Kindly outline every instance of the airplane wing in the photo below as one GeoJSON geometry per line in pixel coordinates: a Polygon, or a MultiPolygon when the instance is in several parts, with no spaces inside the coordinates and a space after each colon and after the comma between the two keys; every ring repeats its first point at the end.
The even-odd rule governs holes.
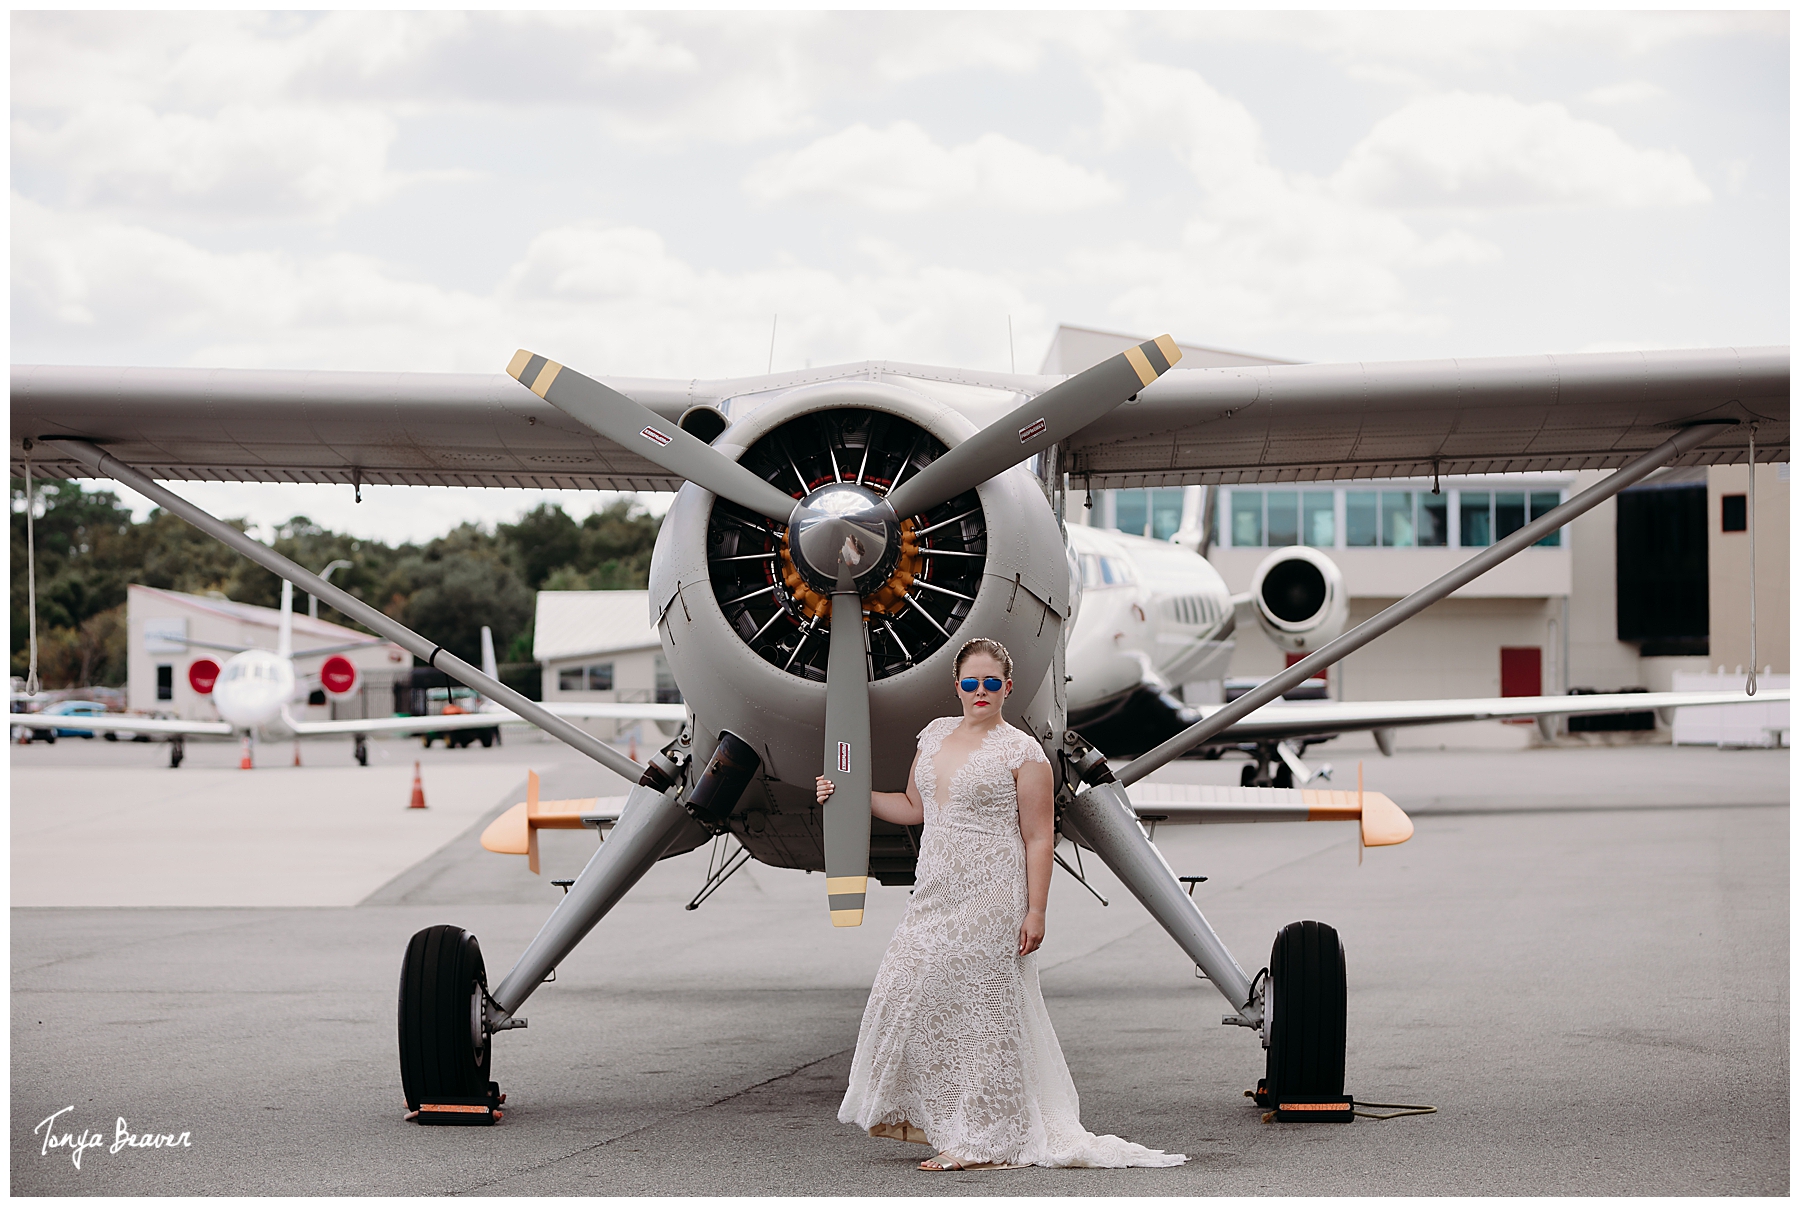
{"type": "Polygon", "coordinates": [[[8,715],[10,725],[40,730],[65,729],[101,733],[141,734],[160,736],[230,736],[236,731],[226,722],[184,721],[109,714],[85,716],[13,713],[8,715]]]}
{"type": "MultiPolygon", "coordinates": [[[[1789,700],[1789,689],[1765,689],[1752,698],[1740,692],[1617,693],[1588,695],[1350,702],[1281,702],[1264,706],[1227,729],[1225,739],[1271,739],[1477,720],[1641,711],[1685,707],[1780,702],[1789,700]]],[[[1194,710],[1208,716],[1223,706],[1211,705],[1194,710]]]]}
{"type": "Polygon", "coordinates": [[[1156,824],[1208,824],[1321,821],[1356,821],[1361,825],[1364,846],[1396,845],[1407,841],[1414,831],[1411,819],[1386,795],[1375,791],[1287,789],[1141,782],[1128,788],[1129,800],[1140,821],[1156,824]]]}
{"type": "Polygon", "coordinates": [[[673,722],[681,722],[687,720],[688,712],[685,704],[612,703],[608,702],[549,702],[544,705],[546,709],[560,716],[577,719],[640,719],[673,722]]]}
{"type": "MultiPolygon", "coordinates": [[[[349,734],[415,734],[491,728],[498,725],[531,725],[528,721],[507,710],[498,707],[478,712],[422,716],[307,722],[284,715],[284,721],[299,737],[349,734]]],[[[559,715],[579,719],[642,719],[660,721],[685,721],[688,713],[684,705],[637,703],[559,703],[546,704],[547,709],[559,715]]]]}
{"type": "MultiPolygon", "coordinates": [[[[1084,488],[1611,467],[1661,443],[1673,426],[1721,417],[1758,422],[1759,460],[1787,461],[1789,350],[1781,347],[1354,364],[1172,369],[1138,396],[1067,439],[1065,465],[1084,488]]],[[[666,470],[582,426],[503,373],[485,375],[13,366],[11,378],[12,462],[22,472],[24,438],[76,437],[103,443],[114,456],[157,479],[671,490],[680,485],[666,470]]],[[[702,403],[730,412],[772,392],[833,379],[888,380],[943,398],[983,424],[1062,379],[867,362],[762,377],[708,381],[607,378],[604,383],[669,420],[702,403]]],[[[1745,459],[1742,434],[1722,434],[1675,463],[1730,463],[1745,459]]],[[[51,476],[90,477],[88,468],[45,444],[32,449],[34,467],[51,476]]]]}
{"type": "MultiPolygon", "coordinates": [[[[1765,347],[1380,363],[1251,366],[1168,372],[1131,402],[1096,420],[1067,442],[1065,466],[1079,485],[1093,488],[1591,469],[1618,467],[1667,439],[1674,427],[1712,418],[1757,423],[1758,460],[1787,461],[1789,349],[1765,347]]],[[[1701,465],[1744,461],[1744,434],[1738,432],[1702,446],[1670,464],[1701,465]]]]}

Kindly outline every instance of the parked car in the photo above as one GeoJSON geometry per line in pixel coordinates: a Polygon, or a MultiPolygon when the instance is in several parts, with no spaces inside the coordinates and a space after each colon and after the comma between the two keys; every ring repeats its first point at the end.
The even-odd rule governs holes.
{"type": "MultiPolygon", "coordinates": [[[[85,700],[67,700],[52,704],[41,710],[43,715],[66,716],[105,716],[109,711],[102,702],[85,700]]],[[[59,728],[54,730],[26,731],[35,739],[53,741],[59,737],[79,737],[91,739],[95,736],[93,731],[59,728]]],[[[103,735],[106,740],[117,741],[119,734],[109,732],[103,735]]],[[[135,741],[149,741],[149,735],[132,735],[135,741]]]]}

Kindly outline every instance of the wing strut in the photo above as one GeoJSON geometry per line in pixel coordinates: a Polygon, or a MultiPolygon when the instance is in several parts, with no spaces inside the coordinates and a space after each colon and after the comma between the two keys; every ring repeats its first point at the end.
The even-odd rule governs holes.
{"type": "Polygon", "coordinates": [[[1736,420],[1715,420],[1686,427],[1656,448],[1417,591],[1319,649],[1244,695],[1123,766],[1116,774],[1117,782],[1126,787],[1218,733],[1416,614],[1672,460],[1702,444],[1722,426],[1734,425],[1736,420]]]}
{"type": "Polygon", "coordinates": [[[117,480],[272,572],[329,603],[334,608],[526,720],[630,781],[662,789],[672,781],[654,761],[647,768],[634,762],[620,752],[351,595],[159,485],[144,474],[84,440],[56,438],[52,441],[100,476],[117,480]]]}

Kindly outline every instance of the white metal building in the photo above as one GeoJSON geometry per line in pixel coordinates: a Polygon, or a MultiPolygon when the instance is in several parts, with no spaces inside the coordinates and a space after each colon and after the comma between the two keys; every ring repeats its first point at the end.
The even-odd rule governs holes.
{"type": "MultiPolygon", "coordinates": [[[[537,596],[532,657],[542,666],[543,700],[643,703],[679,703],[681,699],[649,615],[648,591],[617,590],[613,591],[540,591],[537,596]]],[[[575,722],[601,739],[628,740],[635,727],[640,741],[661,746],[655,727],[636,722],[597,720],[575,722]]]]}
{"type": "MultiPolygon", "coordinates": [[[[197,664],[208,662],[221,666],[235,650],[247,648],[277,649],[280,618],[279,609],[131,584],[127,597],[128,659],[127,709],[193,720],[218,720],[211,696],[196,690],[189,673],[197,664]]],[[[297,720],[347,719],[391,715],[393,681],[410,673],[412,658],[401,646],[383,642],[342,653],[357,666],[360,687],[356,694],[331,704],[321,691],[309,694],[309,703],[293,707],[297,720]]],[[[298,613],[293,618],[294,651],[375,640],[365,633],[298,613]]],[[[319,670],[319,659],[296,659],[296,672],[302,681],[319,670]]]]}

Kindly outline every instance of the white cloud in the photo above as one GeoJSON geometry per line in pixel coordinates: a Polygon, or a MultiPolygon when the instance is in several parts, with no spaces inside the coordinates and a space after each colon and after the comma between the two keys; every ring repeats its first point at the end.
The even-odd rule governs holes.
{"type": "Polygon", "coordinates": [[[369,108],[229,105],[210,117],[155,111],[137,102],[84,106],[58,125],[42,127],[28,119],[16,119],[12,128],[15,165],[61,175],[70,202],[180,212],[187,216],[334,219],[355,208],[384,200],[407,180],[386,165],[397,130],[393,119],[369,108]]]}
{"type": "Polygon", "coordinates": [[[1067,212],[1119,200],[1122,191],[1104,176],[991,131],[952,149],[940,145],[915,123],[898,120],[879,130],[860,123],[819,139],[798,150],[770,156],[754,166],[744,181],[745,190],[760,201],[776,202],[799,198],[837,200],[884,212],[907,212],[963,206],[1027,212],[1067,212]]]}
{"type": "Polygon", "coordinates": [[[260,251],[229,253],[207,250],[172,235],[110,219],[60,214],[13,196],[15,346],[28,359],[57,358],[57,350],[96,328],[114,348],[180,347],[179,363],[226,367],[365,368],[498,372],[517,346],[533,347],[602,376],[737,376],[765,369],[771,314],[781,314],[776,368],[874,358],[999,368],[1006,364],[1006,317],[1013,315],[1022,341],[1047,337],[1050,319],[1025,289],[1001,276],[953,267],[874,257],[865,273],[787,264],[735,272],[698,268],[670,252],[660,235],[640,227],[568,225],[539,233],[492,292],[477,295],[407,279],[373,258],[341,254],[307,257],[260,251]]]}
{"type": "Polygon", "coordinates": [[[1449,206],[1463,208],[1563,205],[1630,207],[1697,204],[1712,199],[1687,157],[1675,151],[1634,148],[1609,127],[1572,116],[1563,105],[1552,102],[1528,104],[1509,97],[1453,92],[1417,99],[1382,120],[1356,145],[1332,181],[1336,192],[1366,203],[1399,207],[1449,206]]]}
{"type": "Polygon", "coordinates": [[[1419,331],[1443,322],[1413,302],[1402,276],[1408,269],[1493,262],[1499,250],[1461,230],[1428,241],[1398,217],[1339,196],[1315,178],[1280,170],[1271,163],[1260,126],[1247,108],[1190,70],[1137,63],[1128,71],[1094,73],[1104,106],[1103,131],[1114,147],[1153,145],[1182,162],[1198,186],[1186,222],[1157,243],[1134,241],[1109,250],[1078,253],[1076,270],[1116,284],[1111,311],[1130,327],[1206,332],[1205,338],[1249,342],[1271,330],[1307,327],[1333,331],[1419,331]]]}
{"type": "Polygon", "coordinates": [[[1593,88],[1582,94],[1581,100],[1608,107],[1637,104],[1661,98],[1667,95],[1667,90],[1646,80],[1634,80],[1593,88]]]}

